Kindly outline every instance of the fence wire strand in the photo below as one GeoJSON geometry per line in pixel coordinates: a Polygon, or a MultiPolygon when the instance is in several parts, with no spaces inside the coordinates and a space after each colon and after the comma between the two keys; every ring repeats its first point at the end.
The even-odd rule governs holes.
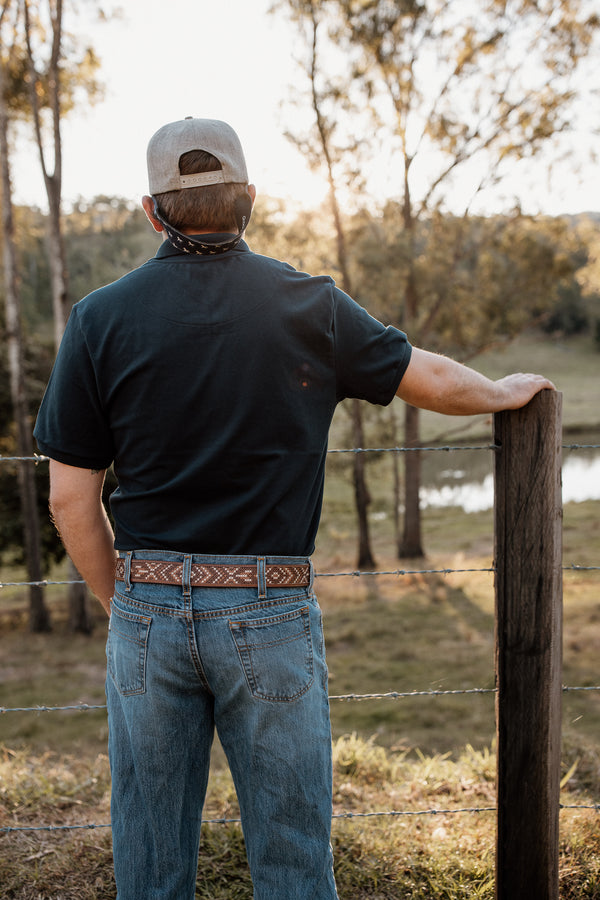
{"type": "MultiPolygon", "coordinates": [[[[453,452],[486,450],[497,451],[501,449],[499,445],[491,443],[479,445],[442,445],[409,447],[403,446],[368,448],[329,448],[326,452],[330,454],[389,453],[422,452],[453,452]]],[[[50,457],[38,453],[31,456],[0,456],[0,463],[5,462],[30,461],[37,463],[49,461],[50,457]]],[[[600,449],[600,444],[562,443],[562,449],[572,450],[600,449]]]]}
{"type": "MultiPolygon", "coordinates": [[[[390,691],[383,693],[329,695],[329,701],[351,701],[396,700],[419,697],[440,697],[452,695],[497,694],[497,688],[470,688],[466,689],[412,691],[408,692],[390,691]]],[[[383,817],[439,816],[496,812],[496,806],[490,807],[469,807],[450,809],[394,810],[366,812],[335,812],[332,819],[343,820],[383,817]]],[[[386,571],[363,572],[358,570],[330,573],[315,573],[321,578],[332,577],[399,576],[437,574],[445,576],[458,573],[495,572],[496,568],[492,566],[486,568],[398,569],[386,571]]],[[[328,449],[328,454],[394,453],[417,452],[447,452],[473,450],[498,451],[500,446],[493,444],[475,445],[366,448],[328,449]]],[[[111,823],[88,823],[90,824],[62,825],[11,826],[0,827],[0,833],[8,834],[18,832],[61,832],[81,830],[110,829],[111,823]]],[[[106,710],[106,705],[82,703],[66,706],[0,707],[0,714],[23,712],[29,713],[106,710]]],[[[82,584],[82,580],[45,580],[33,582],[0,582],[0,587],[19,587],[82,584]]],[[[36,454],[32,456],[0,456],[0,462],[21,462],[30,461],[36,464],[50,460],[47,456],[36,454]]],[[[600,804],[560,804],[560,810],[591,810],[600,813],[600,804]]],[[[214,818],[203,820],[203,825],[240,824],[240,818],[214,818]]],[[[600,685],[587,686],[562,686],[563,692],[600,691],[600,685]]],[[[585,566],[572,563],[562,567],[566,571],[600,571],[600,566],[585,566]]],[[[600,444],[564,444],[561,448],[568,450],[600,449],[600,444]]]]}
{"type": "MultiPolygon", "coordinates": [[[[447,816],[463,814],[478,814],[490,812],[497,812],[497,806],[485,807],[435,808],[416,810],[390,810],[366,812],[357,812],[345,811],[332,814],[332,820],[346,820],[372,818],[391,818],[433,816],[447,816]]],[[[82,830],[108,829],[112,827],[111,823],[88,823],[74,825],[0,826],[0,833],[8,834],[18,832],[60,832],[82,830]]],[[[587,810],[600,812],[600,804],[559,804],[559,810],[587,810]]],[[[214,825],[241,824],[241,820],[238,816],[230,818],[211,818],[202,820],[202,825],[214,825]]]]}
{"type": "MultiPolygon", "coordinates": [[[[497,694],[497,688],[478,688],[452,689],[439,689],[417,690],[403,692],[399,691],[391,691],[376,693],[329,695],[329,701],[341,701],[346,702],[355,701],[392,700],[411,699],[419,697],[436,697],[497,694]]],[[[0,707],[0,715],[19,712],[36,713],[78,711],[82,712],[94,710],[106,710],[106,704],[94,704],[83,703],[61,706],[51,706],[41,705],[29,707],[0,707]]],[[[570,686],[562,685],[562,692],[591,692],[600,691],[600,685],[583,686],[579,685],[570,686]]]]}

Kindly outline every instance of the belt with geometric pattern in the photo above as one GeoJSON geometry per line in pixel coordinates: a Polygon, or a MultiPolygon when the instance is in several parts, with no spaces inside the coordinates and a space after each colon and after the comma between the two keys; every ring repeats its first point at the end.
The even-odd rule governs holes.
{"type": "MultiPolygon", "coordinates": [[[[258,587],[257,565],[239,564],[191,564],[190,587],[258,587]]],[[[132,560],[130,564],[130,581],[135,582],[174,585],[181,585],[183,577],[183,563],[155,560],[132,560]]],[[[310,585],[310,566],[306,564],[265,564],[266,587],[306,586],[310,585]]],[[[117,559],[115,575],[116,580],[124,581],[125,572],[125,559],[117,559]]]]}

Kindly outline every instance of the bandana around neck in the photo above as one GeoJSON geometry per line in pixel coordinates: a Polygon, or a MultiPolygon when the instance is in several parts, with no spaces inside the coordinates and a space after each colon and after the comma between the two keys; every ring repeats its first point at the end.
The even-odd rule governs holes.
{"type": "Polygon", "coordinates": [[[177,249],[186,253],[200,255],[215,255],[222,254],[235,248],[241,241],[249,220],[252,202],[249,195],[245,194],[236,201],[236,214],[239,229],[237,235],[229,240],[217,242],[204,241],[196,235],[192,237],[181,232],[168,223],[159,212],[157,199],[153,196],[154,208],[154,215],[163,227],[171,244],[177,249]]]}

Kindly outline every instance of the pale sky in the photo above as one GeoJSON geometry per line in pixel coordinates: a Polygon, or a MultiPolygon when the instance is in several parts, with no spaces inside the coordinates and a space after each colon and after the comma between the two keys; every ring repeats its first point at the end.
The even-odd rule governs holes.
{"type": "MultiPolygon", "coordinates": [[[[290,103],[290,85],[303,86],[303,78],[293,60],[298,39],[283,14],[268,15],[269,0],[122,0],[123,19],[90,27],[87,31],[102,63],[101,77],[106,86],[105,100],[93,108],[78,110],[63,126],[63,196],[66,204],[80,196],[88,200],[100,193],[138,201],[146,191],[145,153],[148,139],[162,124],[190,115],[227,120],[237,130],[245,149],[250,177],[261,193],[288,199],[296,196],[307,205],[317,205],[327,192],[323,178],[310,173],[302,156],[283,136],[284,127],[310,121],[310,110],[299,110],[290,103]]],[[[527,212],[568,213],[600,209],[600,180],[597,167],[588,162],[582,174],[573,173],[569,159],[557,166],[549,179],[541,164],[527,171],[515,169],[511,184],[503,186],[510,199],[518,196],[527,212]]],[[[16,201],[45,207],[43,187],[34,150],[21,144],[13,166],[16,201]]],[[[392,172],[382,190],[392,196],[400,192],[401,171],[395,179],[392,172]]],[[[583,133],[576,138],[580,148],[593,147],[592,135],[583,133]]],[[[489,197],[484,212],[498,212],[499,201],[489,197]]],[[[75,24],[68,13],[66,28],[75,24]]]]}

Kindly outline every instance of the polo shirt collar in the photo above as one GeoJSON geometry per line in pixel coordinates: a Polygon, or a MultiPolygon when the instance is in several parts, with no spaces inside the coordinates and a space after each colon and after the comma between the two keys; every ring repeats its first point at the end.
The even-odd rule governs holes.
{"type": "MultiPolygon", "coordinates": [[[[155,258],[161,259],[176,256],[181,256],[190,259],[200,259],[208,257],[190,255],[178,249],[166,238],[158,249],[155,258]]],[[[200,236],[204,242],[208,243],[213,242],[217,243],[222,242],[232,235],[229,233],[216,233],[212,234],[203,234],[200,236]]],[[[218,254],[219,258],[227,257],[232,253],[240,251],[249,252],[249,248],[245,241],[241,240],[236,247],[223,254],[218,254]]],[[[207,258],[216,258],[217,254],[215,257],[210,256],[207,258]]]]}

